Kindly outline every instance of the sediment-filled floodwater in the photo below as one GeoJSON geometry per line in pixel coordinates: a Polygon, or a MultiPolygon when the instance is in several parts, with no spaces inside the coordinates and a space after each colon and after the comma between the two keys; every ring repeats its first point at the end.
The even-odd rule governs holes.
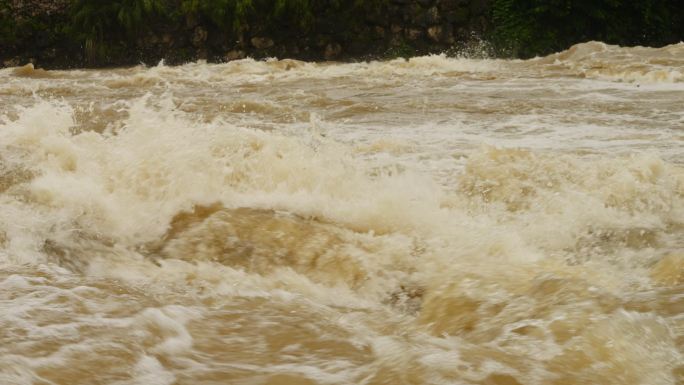
{"type": "Polygon", "coordinates": [[[608,384],[684,385],[684,43],[660,48],[625,48],[590,42],[550,56],[526,61],[432,57],[355,64],[315,63],[279,60],[93,70],[43,71],[30,66],[0,70],[0,385],[337,384],[435,384],[528,385],[608,384]]]}

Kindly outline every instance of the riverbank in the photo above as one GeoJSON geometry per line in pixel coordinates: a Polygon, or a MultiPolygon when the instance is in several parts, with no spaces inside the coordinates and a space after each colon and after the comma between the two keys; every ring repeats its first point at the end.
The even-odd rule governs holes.
{"type": "Polygon", "coordinates": [[[468,50],[475,42],[487,41],[487,56],[526,58],[560,51],[575,43],[593,40],[624,46],[643,45],[657,47],[684,40],[684,10],[665,0],[651,0],[640,2],[616,1],[606,4],[577,0],[563,7],[539,6],[532,0],[357,0],[353,1],[321,0],[117,0],[104,3],[98,0],[0,0],[0,66],[10,67],[30,63],[43,68],[107,67],[143,64],[153,65],[162,60],[169,65],[194,61],[223,62],[249,57],[257,59],[272,57],[316,61],[353,61],[407,57],[436,53],[458,54],[468,50]]]}
{"type": "Polygon", "coordinates": [[[40,67],[55,68],[119,66],[143,63],[156,64],[161,60],[170,65],[203,59],[212,62],[222,62],[250,57],[259,59],[268,57],[289,58],[311,61],[333,60],[346,61],[420,55],[445,51],[468,44],[474,37],[483,35],[489,28],[490,1],[486,0],[436,0],[377,2],[359,2],[355,5],[312,4],[306,10],[282,9],[275,12],[255,5],[245,14],[216,16],[217,12],[205,3],[177,0],[167,2],[151,1],[153,7],[147,8],[123,4],[105,7],[93,2],[91,10],[87,1],[48,0],[14,1],[5,5],[3,12],[4,28],[0,29],[3,39],[0,61],[4,66],[22,65],[31,62],[40,67]],[[141,19],[125,21],[127,17],[141,19]]]}

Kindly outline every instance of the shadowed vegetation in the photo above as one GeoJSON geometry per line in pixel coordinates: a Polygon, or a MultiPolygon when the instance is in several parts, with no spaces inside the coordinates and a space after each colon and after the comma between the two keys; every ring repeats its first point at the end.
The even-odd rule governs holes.
{"type": "Polygon", "coordinates": [[[94,66],[135,64],[141,62],[151,64],[163,58],[170,63],[180,63],[201,58],[213,61],[230,60],[245,57],[292,57],[307,60],[350,58],[385,58],[437,52],[463,52],[459,47],[467,46],[471,36],[477,42],[482,35],[499,56],[524,58],[559,51],[579,42],[598,40],[611,44],[660,46],[684,40],[684,7],[671,0],[377,0],[0,0],[0,59],[12,58],[14,65],[35,58],[64,66],[85,65],[94,66]],[[49,12],[35,13],[36,4],[55,8],[49,12]]]}
{"type": "Polygon", "coordinates": [[[491,40],[511,56],[524,57],[547,54],[565,49],[574,43],[596,40],[625,46],[640,45],[659,46],[684,40],[684,8],[680,2],[667,0],[494,0],[492,9],[493,30],[491,40]]]}
{"type": "Polygon", "coordinates": [[[334,18],[334,24],[350,26],[356,23],[363,23],[364,18],[358,16],[370,11],[376,11],[387,0],[356,0],[352,1],[336,0],[323,1],[317,0],[118,0],[103,2],[99,0],[74,0],[69,7],[70,21],[65,30],[70,38],[82,43],[88,61],[102,61],[112,54],[118,54],[127,48],[135,47],[150,29],[163,30],[170,30],[191,20],[207,27],[212,36],[221,36],[230,40],[238,39],[240,31],[249,27],[249,20],[259,20],[257,30],[261,29],[266,33],[279,33],[278,29],[303,34],[328,23],[334,18]]]}
{"type": "Polygon", "coordinates": [[[71,23],[68,30],[75,39],[83,43],[88,60],[104,59],[112,47],[112,43],[122,42],[128,39],[133,39],[149,27],[149,18],[161,15],[166,11],[166,5],[164,0],[117,0],[111,1],[89,0],[75,0],[71,7],[71,23]],[[110,43],[105,43],[106,39],[110,43]]]}

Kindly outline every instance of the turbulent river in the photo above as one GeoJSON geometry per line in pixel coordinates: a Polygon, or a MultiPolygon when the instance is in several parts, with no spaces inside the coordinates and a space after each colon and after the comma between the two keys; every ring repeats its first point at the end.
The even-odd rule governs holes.
{"type": "Polygon", "coordinates": [[[273,60],[89,70],[46,71],[27,66],[0,70],[0,385],[436,384],[525,385],[613,384],[676,385],[684,382],[684,43],[660,48],[625,48],[590,42],[547,57],[521,61],[430,56],[381,62],[342,64],[273,60]]]}

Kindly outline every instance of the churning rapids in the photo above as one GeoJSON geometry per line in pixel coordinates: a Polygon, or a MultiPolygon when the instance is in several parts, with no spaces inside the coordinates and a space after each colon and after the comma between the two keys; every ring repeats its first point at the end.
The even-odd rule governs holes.
{"type": "Polygon", "coordinates": [[[0,385],[436,384],[525,385],[611,384],[676,385],[684,382],[684,43],[660,48],[625,48],[590,42],[547,57],[524,61],[453,58],[433,56],[383,62],[344,64],[273,60],[96,70],[46,71],[27,66],[0,70],[0,385]]]}

